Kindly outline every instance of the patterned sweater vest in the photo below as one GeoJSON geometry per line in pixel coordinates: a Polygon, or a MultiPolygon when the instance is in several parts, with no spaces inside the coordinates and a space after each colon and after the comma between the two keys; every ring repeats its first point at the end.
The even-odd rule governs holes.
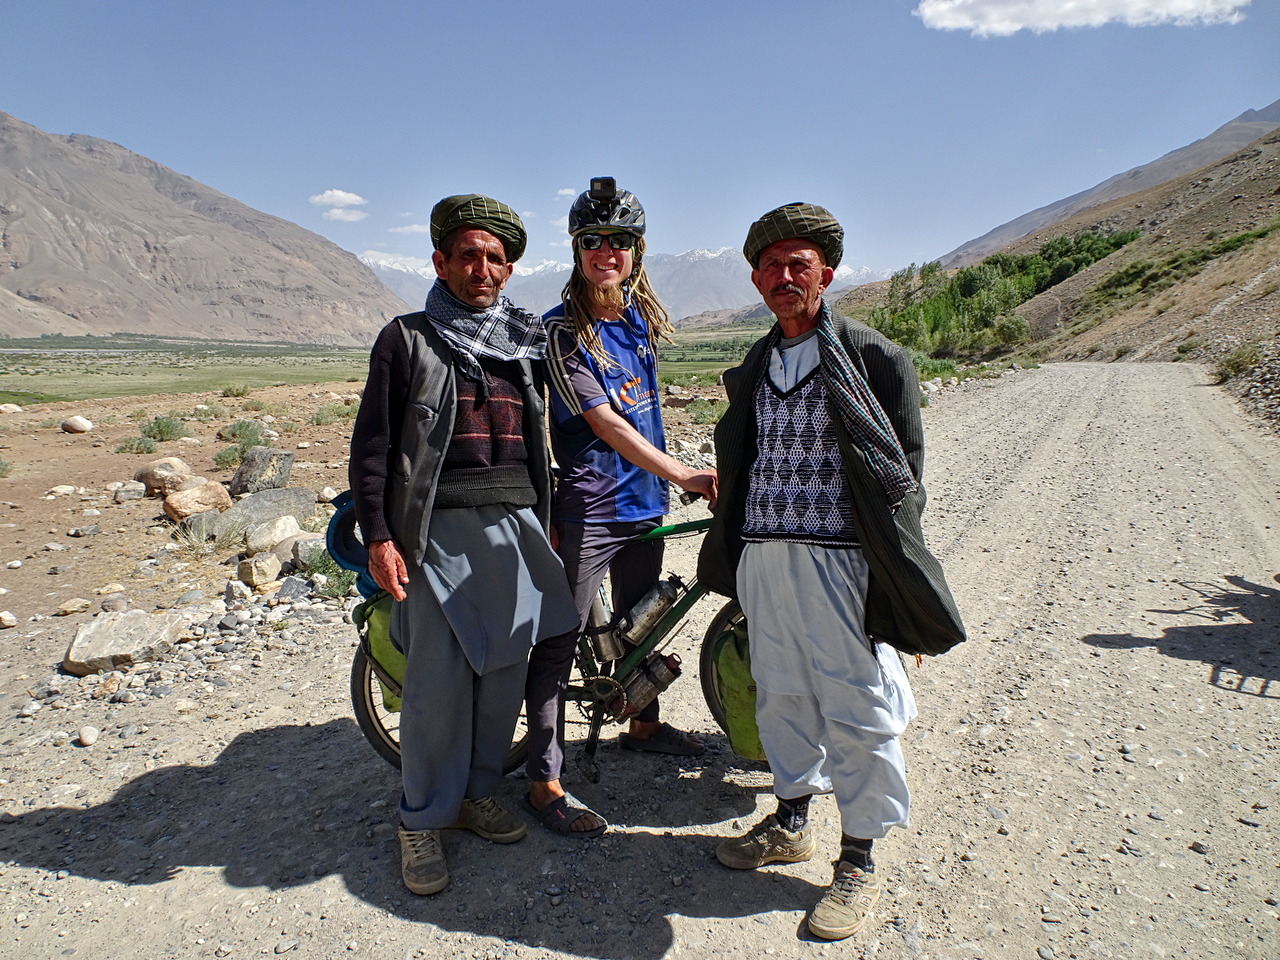
{"type": "Polygon", "coordinates": [[[843,548],[858,546],[849,486],[842,467],[820,368],[816,369],[785,394],[773,384],[766,372],[760,377],[754,394],[757,425],[757,456],[749,468],[743,540],[756,542],[777,540],[843,548]]]}

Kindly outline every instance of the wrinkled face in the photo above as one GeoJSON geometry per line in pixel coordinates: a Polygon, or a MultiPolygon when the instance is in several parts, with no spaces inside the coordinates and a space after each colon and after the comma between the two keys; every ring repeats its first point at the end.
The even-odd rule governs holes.
{"type": "Polygon", "coordinates": [[[798,238],[779,241],[766,248],[759,257],[759,266],[752,271],[752,281],[774,315],[781,321],[791,323],[806,323],[817,318],[822,294],[833,279],[834,271],[826,266],[821,250],[812,242],[798,238]]]}
{"type": "Polygon", "coordinates": [[[449,239],[448,253],[438,250],[433,253],[433,264],[437,274],[446,284],[455,297],[470,306],[483,309],[493,305],[514,270],[514,264],[507,261],[504,247],[500,239],[484,230],[469,229],[458,232],[449,239]]]}
{"type": "Polygon", "coordinates": [[[634,266],[634,249],[614,250],[607,239],[610,234],[625,235],[625,231],[603,229],[590,231],[606,238],[597,250],[587,250],[576,244],[578,262],[584,278],[591,284],[599,287],[618,286],[630,277],[634,266]]]}

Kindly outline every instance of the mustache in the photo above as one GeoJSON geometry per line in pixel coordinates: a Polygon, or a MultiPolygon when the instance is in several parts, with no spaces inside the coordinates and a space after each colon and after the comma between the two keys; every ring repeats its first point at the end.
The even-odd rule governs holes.
{"type": "Polygon", "coordinates": [[[789,292],[802,296],[805,292],[793,283],[782,283],[772,289],[771,294],[777,294],[789,292]]]}

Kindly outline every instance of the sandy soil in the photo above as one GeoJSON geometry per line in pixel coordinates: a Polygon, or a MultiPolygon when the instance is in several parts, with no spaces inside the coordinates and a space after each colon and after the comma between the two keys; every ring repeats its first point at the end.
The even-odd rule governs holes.
{"type": "MultiPolygon", "coordinates": [[[[921,713],[904,738],[914,796],[912,826],[876,846],[888,888],[869,930],[836,946],[811,940],[801,920],[828,881],[839,830],[830,798],[814,803],[822,850],[816,861],[736,874],[717,865],[712,846],[772,809],[767,772],[735,759],[713,726],[691,667],[664,700],[669,719],[705,732],[712,749],[692,764],[601,748],[595,784],[577,761],[566,780],[617,825],[602,841],[578,843],[533,828],[524,842],[500,848],[468,834],[447,837],[454,883],[436,898],[416,899],[399,884],[394,834],[397,775],[359,738],[346,686],[354,633],[349,624],[311,617],[292,627],[295,641],[227,672],[227,684],[189,683],[176,696],[121,705],[88,700],[18,720],[27,689],[50,676],[81,616],[43,618],[64,598],[125,576],[162,541],[145,535],[157,503],[113,507],[39,498],[55,481],[82,485],[90,498],[125,469],[82,438],[67,439],[67,458],[47,477],[31,466],[32,452],[61,453],[48,432],[7,432],[0,457],[26,465],[0,484],[12,527],[1,559],[28,557],[21,570],[0,569],[0,606],[20,616],[18,627],[0,633],[0,706],[6,714],[0,828],[0,957],[239,958],[279,954],[301,957],[613,958],[807,956],[902,958],[1261,958],[1278,956],[1276,705],[1280,696],[1280,442],[1249,424],[1200,368],[1182,364],[1053,365],[943,392],[925,412],[931,504],[925,527],[970,625],[971,641],[911,672],[921,713]],[[40,544],[65,537],[84,507],[101,510],[104,533],[50,563],[40,544]],[[64,736],[86,722],[104,731],[88,749],[64,736]]],[[[159,576],[128,583],[137,606],[165,603],[194,584],[215,597],[222,572],[162,558],[159,576]]],[[[715,603],[705,602],[676,643],[690,665],[715,603]]],[[[696,543],[673,545],[668,566],[689,574],[696,543]]],[[[300,482],[341,486],[342,470],[321,466],[300,482]]],[[[524,790],[515,777],[503,789],[514,805],[524,790]]],[[[323,462],[341,460],[335,430],[323,462]]]]}

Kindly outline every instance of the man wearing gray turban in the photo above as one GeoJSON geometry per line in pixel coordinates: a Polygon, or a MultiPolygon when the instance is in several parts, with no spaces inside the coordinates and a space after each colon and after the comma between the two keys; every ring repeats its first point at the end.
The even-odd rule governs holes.
{"type": "Polygon", "coordinates": [[[475,194],[445,198],[432,211],[433,264],[438,277],[422,311],[398,317],[381,330],[372,351],[369,374],[351,441],[350,488],[374,580],[394,598],[390,637],[406,656],[400,729],[402,784],[399,833],[403,882],[413,894],[435,894],[449,883],[440,831],[450,827],[468,829],[495,843],[517,842],[527,833],[523,822],[494,800],[521,705],[529,649],[541,640],[576,630],[577,619],[561,563],[548,543],[550,471],[542,408],[541,360],[547,339],[541,319],[516,307],[500,294],[527,242],[524,226],[510,206],[475,194]]]}
{"type": "Polygon", "coordinates": [[[907,823],[910,800],[899,737],[917,711],[899,651],[937,654],[964,639],[964,631],[940,567],[924,545],[919,519],[925,498],[922,487],[923,445],[918,378],[907,352],[867,326],[836,314],[822,297],[843,254],[843,230],[827,209],[795,202],[768,212],[750,227],[744,248],[754,283],[778,322],[724,378],[730,406],[715,429],[720,500],[700,555],[698,578],[709,587],[739,600],[748,623],[759,735],[773,775],[777,809],[744,835],[726,840],[715,851],[722,864],[739,869],[811,859],[818,846],[807,812],[813,794],[835,793],[843,833],[832,885],[807,917],[810,931],[820,938],[842,939],[864,928],[881,888],[871,853],[874,840],[907,823]]]}

